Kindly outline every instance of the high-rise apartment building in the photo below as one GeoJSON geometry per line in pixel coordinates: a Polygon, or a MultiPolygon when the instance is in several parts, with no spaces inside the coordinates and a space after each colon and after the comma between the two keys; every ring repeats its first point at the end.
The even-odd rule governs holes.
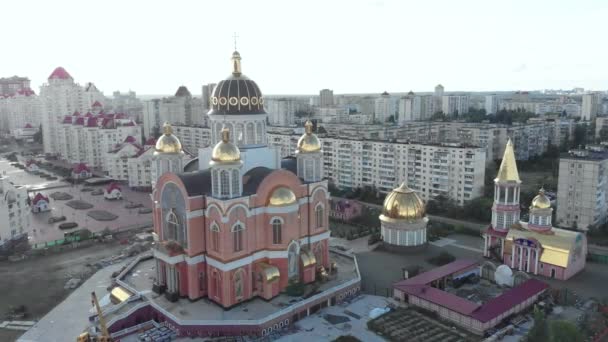
{"type": "Polygon", "coordinates": [[[497,95],[493,94],[494,95],[486,95],[485,98],[485,105],[484,107],[487,115],[497,113],[499,107],[498,103],[499,99],[497,95]]]}
{"type": "Polygon", "coordinates": [[[559,168],[556,218],[558,226],[573,227],[584,230],[604,224],[607,220],[608,208],[608,150],[603,146],[588,146],[585,150],[577,149],[561,156],[559,162],[559,168]]]}
{"type": "Polygon", "coordinates": [[[144,133],[146,137],[159,134],[161,126],[166,122],[177,125],[207,126],[207,116],[203,107],[204,105],[202,100],[192,96],[188,89],[184,86],[180,86],[173,97],[149,100],[145,102],[143,112],[143,119],[144,133]]]}
{"type": "Polygon", "coordinates": [[[601,97],[601,93],[590,93],[588,94],[583,94],[582,98],[581,119],[587,121],[594,121],[600,109],[601,97]]]}
{"type": "Polygon", "coordinates": [[[322,107],[333,106],[334,104],[334,99],[333,90],[327,89],[322,89],[320,92],[320,100],[319,105],[322,107]]]}
{"type": "Polygon", "coordinates": [[[288,126],[294,124],[295,114],[297,106],[295,100],[288,98],[283,97],[279,98],[267,98],[265,104],[265,108],[268,114],[269,125],[288,126]]]}
{"type": "Polygon", "coordinates": [[[210,100],[210,98],[216,85],[216,83],[210,83],[202,86],[202,96],[201,94],[202,107],[205,114],[206,114],[211,107],[210,100]]]}
{"type": "Polygon", "coordinates": [[[11,95],[16,93],[21,90],[30,89],[30,80],[26,77],[13,76],[6,78],[0,78],[0,97],[3,95],[11,95]]]}
{"type": "Polygon", "coordinates": [[[25,187],[14,185],[8,177],[0,177],[0,223],[0,242],[4,241],[28,231],[30,223],[30,210],[28,202],[28,193],[25,187]]]}
{"type": "Polygon", "coordinates": [[[435,111],[434,106],[435,103],[432,95],[416,95],[410,91],[407,96],[403,97],[399,100],[398,121],[399,125],[402,126],[407,122],[430,119],[435,111]]]}
{"type": "MultiPolygon", "coordinates": [[[[324,175],[332,183],[341,188],[374,187],[382,193],[387,193],[403,182],[419,192],[424,199],[428,200],[438,195],[444,195],[460,204],[479,196],[483,193],[486,156],[485,149],[480,147],[469,147],[459,144],[423,144],[327,137],[323,138],[324,175]]],[[[268,143],[279,148],[283,157],[293,155],[297,146],[297,133],[286,134],[268,132],[268,143]]]]}
{"type": "Polygon", "coordinates": [[[98,102],[103,103],[105,98],[102,93],[91,84],[87,84],[86,88],[81,86],[75,82],[71,75],[63,67],[57,67],[48,78],[48,82],[42,85],[40,89],[40,98],[42,106],[42,123],[43,145],[45,153],[59,153],[60,137],[58,134],[58,129],[65,115],[76,112],[85,112],[91,109],[94,102],[98,102]]]}
{"type": "Polygon", "coordinates": [[[5,132],[23,128],[28,125],[37,128],[41,125],[41,104],[40,99],[30,88],[18,89],[15,93],[4,95],[0,95],[0,130],[5,132]]]}
{"type": "Polygon", "coordinates": [[[442,110],[444,114],[449,116],[460,115],[468,113],[469,109],[469,95],[443,95],[442,98],[442,110]]]}
{"type": "Polygon", "coordinates": [[[392,115],[394,119],[395,112],[392,100],[389,93],[385,91],[379,97],[375,99],[375,103],[374,120],[379,123],[383,123],[387,121],[392,115]]]}

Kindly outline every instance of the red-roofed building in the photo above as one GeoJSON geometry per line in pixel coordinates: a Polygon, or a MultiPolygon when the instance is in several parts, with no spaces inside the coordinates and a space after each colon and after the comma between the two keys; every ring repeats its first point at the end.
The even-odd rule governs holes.
{"type": "Polygon", "coordinates": [[[116,183],[111,183],[109,186],[104,189],[104,198],[110,200],[118,200],[122,199],[122,191],[120,186],[116,183]]]}
{"type": "Polygon", "coordinates": [[[31,202],[31,210],[33,213],[37,213],[49,211],[51,210],[49,198],[45,196],[40,193],[37,193],[31,202]]]}
{"type": "Polygon", "coordinates": [[[24,127],[25,128],[33,128],[31,124],[27,123],[24,127]]]}
{"type": "Polygon", "coordinates": [[[26,164],[26,170],[32,172],[39,171],[39,168],[36,161],[31,159],[29,160],[27,160],[25,166],[26,164]]]}
{"type": "Polygon", "coordinates": [[[76,180],[85,179],[89,178],[93,175],[91,171],[87,165],[83,163],[78,163],[73,167],[72,172],[72,178],[76,180]]]}
{"type": "Polygon", "coordinates": [[[498,325],[503,321],[532,306],[549,287],[546,283],[535,279],[529,279],[484,303],[476,303],[444,290],[453,280],[461,279],[472,274],[480,275],[480,267],[476,262],[469,260],[456,260],[456,261],[394,284],[393,286],[395,298],[413,305],[435,312],[442,318],[450,321],[478,335],[482,335],[488,330],[498,325]]]}
{"type": "Polygon", "coordinates": [[[49,80],[54,79],[58,79],[67,80],[67,79],[71,80],[73,79],[69,73],[62,67],[57,67],[51,74],[48,78],[49,80]]]}

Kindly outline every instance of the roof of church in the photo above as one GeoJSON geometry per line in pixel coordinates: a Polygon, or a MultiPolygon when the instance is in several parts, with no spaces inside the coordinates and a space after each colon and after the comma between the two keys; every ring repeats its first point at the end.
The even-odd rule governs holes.
{"type": "Polygon", "coordinates": [[[513,144],[510,138],[506,145],[502,161],[495,181],[501,182],[510,181],[521,182],[518,172],[514,150],[513,144]]]}
{"type": "Polygon", "coordinates": [[[211,173],[209,169],[192,172],[180,173],[176,175],[180,178],[186,190],[187,190],[188,196],[197,196],[207,194],[211,192],[211,173]]]}
{"type": "Polygon", "coordinates": [[[243,194],[248,195],[255,194],[259,186],[264,179],[275,170],[265,167],[256,167],[246,172],[243,176],[243,194]]]}

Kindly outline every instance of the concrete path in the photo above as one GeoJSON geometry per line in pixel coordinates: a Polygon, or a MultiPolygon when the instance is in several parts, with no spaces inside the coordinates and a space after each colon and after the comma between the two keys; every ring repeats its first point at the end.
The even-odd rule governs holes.
{"type": "Polygon", "coordinates": [[[107,294],[106,287],[109,285],[112,272],[119,270],[123,266],[124,262],[105,267],[96,273],[79,287],[62,302],[52,310],[16,341],[19,342],[36,342],[59,341],[75,341],[78,335],[82,333],[88,324],[89,311],[91,308],[91,292],[95,291],[99,299],[107,294]]]}

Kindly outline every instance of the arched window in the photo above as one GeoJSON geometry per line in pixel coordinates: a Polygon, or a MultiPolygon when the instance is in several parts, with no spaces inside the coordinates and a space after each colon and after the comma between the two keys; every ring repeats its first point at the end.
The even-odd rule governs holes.
{"type": "Polygon", "coordinates": [[[223,197],[227,197],[230,195],[229,184],[229,174],[227,170],[221,170],[220,173],[220,184],[221,194],[219,194],[223,197]]]}
{"type": "Polygon", "coordinates": [[[213,176],[212,183],[212,189],[213,195],[217,196],[219,193],[219,177],[218,175],[219,171],[217,170],[212,170],[212,178],[213,176]]]}
{"type": "Polygon", "coordinates": [[[273,242],[273,244],[281,244],[282,242],[282,222],[279,218],[275,218],[272,222],[273,242]]]}
{"type": "Polygon", "coordinates": [[[232,230],[233,240],[233,248],[235,252],[239,252],[243,250],[243,237],[244,227],[239,223],[238,223],[233,226],[232,230]]]}
{"type": "Polygon", "coordinates": [[[235,169],[235,170],[232,171],[232,193],[234,197],[238,196],[240,191],[240,186],[239,188],[240,180],[240,176],[239,171],[235,169]]]}
{"type": "Polygon", "coordinates": [[[250,122],[249,122],[246,127],[246,144],[253,144],[255,143],[255,139],[254,124],[250,122]]]}
{"type": "Polygon", "coordinates": [[[219,234],[220,236],[220,230],[218,225],[214,223],[213,223],[210,228],[211,232],[211,246],[212,250],[218,252],[219,250],[220,239],[219,234]]]}
{"type": "Polygon", "coordinates": [[[167,229],[165,239],[168,240],[177,240],[178,235],[179,225],[180,225],[179,220],[173,209],[172,209],[167,216],[167,229]]]}
{"type": "Polygon", "coordinates": [[[263,134],[262,123],[260,122],[258,122],[256,126],[256,143],[261,144],[263,143],[263,134]]]}
{"type": "Polygon", "coordinates": [[[235,272],[234,279],[235,298],[238,301],[242,300],[244,296],[244,272],[241,268],[235,272]]]}
{"type": "Polygon", "coordinates": [[[315,210],[316,226],[316,228],[322,228],[324,223],[324,209],[322,205],[318,205],[315,210]]]}
{"type": "Polygon", "coordinates": [[[236,127],[235,129],[234,136],[238,146],[242,146],[243,145],[245,141],[244,132],[244,128],[243,124],[239,123],[234,126],[236,127]]]}
{"type": "Polygon", "coordinates": [[[304,179],[309,179],[313,178],[313,161],[309,159],[306,159],[305,162],[305,170],[304,179]]]}

